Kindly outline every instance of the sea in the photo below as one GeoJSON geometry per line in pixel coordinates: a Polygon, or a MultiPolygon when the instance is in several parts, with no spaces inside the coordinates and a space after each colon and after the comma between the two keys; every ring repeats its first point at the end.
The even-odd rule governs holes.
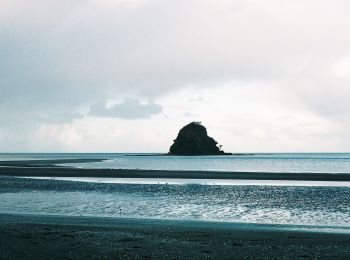
{"type": "MultiPolygon", "coordinates": [[[[86,216],[159,219],[213,221],[243,223],[295,225],[350,230],[350,182],[291,181],[225,180],[201,180],[137,179],[123,180],[115,178],[106,179],[94,178],[20,178],[8,176],[0,176],[0,213],[55,215],[86,216]]],[[[251,153],[228,156],[165,156],[161,154],[62,153],[58,154],[0,154],[0,160],[73,159],[106,159],[101,162],[84,163],[64,165],[83,168],[134,169],[217,171],[244,172],[306,173],[329,173],[336,174],[343,173],[350,174],[350,153],[251,153]]]]}

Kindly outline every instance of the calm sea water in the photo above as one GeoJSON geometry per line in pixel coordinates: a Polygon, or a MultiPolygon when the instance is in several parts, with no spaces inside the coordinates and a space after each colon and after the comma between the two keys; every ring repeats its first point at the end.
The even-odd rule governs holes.
{"type": "Polygon", "coordinates": [[[337,187],[263,186],[258,185],[238,186],[192,185],[161,185],[93,183],[53,180],[22,179],[11,177],[0,177],[0,213],[23,213],[86,216],[124,217],[133,218],[178,219],[254,223],[332,226],[350,227],[350,187],[337,187]]]}
{"type": "MultiPolygon", "coordinates": [[[[253,181],[244,185],[219,183],[221,185],[202,185],[206,183],[189,184],[185,182],[163,184],[152,181],[147,184],[117,183],[99,183],[97,179],[91,182],[71,181],[44,179],[27,179],[2,176],[0,180],[0,213],[18,213],[51,214],[82,216],[98,216],[167,219],[183,219],[255,223],[306,225],[350,227],[350,185],[340,186],[318,186],[311,182],[306,186],[295,184],[279,185],[278,183],[265,181],[263,185],[253,181]]],[[[79,167],[96,168],[160,169],[175,170],[200,170],[270,172],[313,172],[350,173],[350,153],[332,154],[323,154],[262,154],[238,156],[209,156],[187,157],[152,156],[141,156],[126,154],[0,154],[0,160],[56,159],[65,158],[102,158],[108,160],[100,163],[77,164],[79,167]]]]}
{"type": "Polygon", "coordinates": [[[98,153],[94,154],[0,154],[0,160],[37,159],[81,158],[100,158],[107,159],[106,161],[97,163],[91,163],[73,164],[77,167],[88,168],[143,169],[174,170],[202,170],[225,171],[262,172],[312,172],[341,173],[350,173],[350,153],[304,153],[272,154],[260,154],[236,156],[176,156],[146,155],[142,156],[134,154],[108,154],[98,153]]]}

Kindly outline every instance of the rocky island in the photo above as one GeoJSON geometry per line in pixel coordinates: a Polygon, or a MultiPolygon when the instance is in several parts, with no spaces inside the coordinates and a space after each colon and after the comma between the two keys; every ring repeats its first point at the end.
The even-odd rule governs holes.
{"type": "Polygon", "coordinates": [[[231,153],[226,153],[221,150],[221,145],[218,145],[214,138],[208,136],[206,128],[199,122],[191,122],[180,130],[177,137],[174,141],[170,148],[169,155],[231,155],[231,153]]]}

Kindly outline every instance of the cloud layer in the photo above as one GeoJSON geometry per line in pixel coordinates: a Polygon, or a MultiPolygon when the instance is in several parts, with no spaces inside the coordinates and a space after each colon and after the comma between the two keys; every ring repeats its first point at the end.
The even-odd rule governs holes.
{"type": "MultiPolygon", "coordinates": [[[[232,133],[223,134],[225,129],[249,133],[232,125],[243,124],[239,115],[247,114],[249,121],[261,122],[261,132],[268,133],[272,129],[276,136],[287,136],[275,146],[260,141],[250,133],[257,150],[277,150],[287,146],[291,149],[308,150],[308,143],[313,137],[303,132],[314,133],[308,128],[297,134],[288,127],[306,115],[303,123],[308,122],[315,129],[332,125],[325,136],[336,136],[337,140],[332,142],[334,150],[346,150],[348,135],[342,133],[349,129],[350,67],[350,5],[348,1],[315,0],[305,1],[256,0],[240,1],[181,0],[177,1],[143,0],[119,0],[61,1],[33,0],[30,5],[20,0],[3,0],[0,9],[0,116],[2,120],[0,127],[0,149],[5,152],[11,149],[18,151],[55,150],[57,146],[67,150],[85,149],[78,143],[88,142],[90,133],[79,133],[80,124],[92,124],[99,116],[107,124],[118,125],[118,119],[132,120],[153,132],[156,124],[164,124],[178,128],[184,122],[196,119],[211,125],[220,125],[222,138],[228,141],[232,133]],[[248,116],[245,106],[236,107],[225,97],[233,95],[250,104],[251,111],[248,116]],[[188,106],[186,100],[204,96],[207,101],[199,112],[194,104],[188,106]],[[275,128],[276,121],[268,118],[281,111],[284,118],[295,115],[275,128]],[[36,146],[49,135],[52,142],[36,146]],[[122,100],[108,106],[109,100],[122,100]],[[211,114],[212,110],[220,110],[220,115],[211,114]],[[255,96],[261,96],[259,104],[255,103],[255,96]],[[76,141],[65,145],[65,139],[76,141]],[[80,137],[69,139],[68,135],[80,137]],[[62,139],[61,131],[66,133],[62,139]],[[216,121],[221,117],[222,123],[216,121]]],[[[142,139],[139,145],[134,144],[135,150],[142,149],[147,142],[142,139]]],[[[98,146],[97,141],[91,148],[111,150],[115,148],[98,146]]],[[[130,144],[116,142],[119,151],[130,144]]],[[[233,144],[228,149],[244,149],[243,142],[238,148],[233,144]]],[[[322,147],[319,139],[313,143],[322,147]]],[[[166,149],[165,142],[159,149],[166,149]]],[[[165,138],[172,138],[170,133],[165,138]]]]}

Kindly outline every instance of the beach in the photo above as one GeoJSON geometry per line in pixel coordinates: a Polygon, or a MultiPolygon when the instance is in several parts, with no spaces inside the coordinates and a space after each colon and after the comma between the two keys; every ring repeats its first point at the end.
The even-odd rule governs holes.
{"type": "Polygon", "coordinates": [[[288,231],[288,227],[282,226],[256,225],[228,223],[135,219],[127,219],[84,217],[21,215],[0,214],[0,250],[1,258],[15,259],[82,259],[89,258],[100,259],[104,258],[113,259],[231,259],[348,259],[350,255],[350,234],[308,232],[293,230],[288,231]]]}
{"type": "Polygon", "coordinates": [[[306,181],[329,182],[348,182],[350,178],[348,174],[320,173],[284,173],[147,170],[131,169],[85,169],[61,165],[68,163],[79,163],[100,162],[104,159],[88,159],[18,160],[0,162],[0,208],[0,259],[7,259],[165,259],[350,259],[350,236],[348,199],[350,195],[348,187],[261,186],[257,185],[242,186],[133,184],[76,181],[74,178],[123,179],[180,179],[257,180],[306,181]],[[38,177],[49,177],[45,179],[35,179],[38,177]],[[67,178],[61,181],[58,177],[67,178]]]}
{"type": "Polygon", "coordinates": [[[213,179],[232,180],[236,179],[243,180],[289,180],[312,181],[350,181],[350,174],[344,173],[311,173],[307,172],[303,173],[269,172],[234,172],[216,171],[168,170],[155,170],[133,169],[92,169],[88,168],[84,169],[72,167],[59,166],[60,164],[90,162],[97,162],[104,161],[101,159],[57,159],[55,160],[44,160],[10,161],[0,161],[0,175],[7,176],[36,177],[85,177],[108,178],[165,178],[188,179],[213,179]]]}

